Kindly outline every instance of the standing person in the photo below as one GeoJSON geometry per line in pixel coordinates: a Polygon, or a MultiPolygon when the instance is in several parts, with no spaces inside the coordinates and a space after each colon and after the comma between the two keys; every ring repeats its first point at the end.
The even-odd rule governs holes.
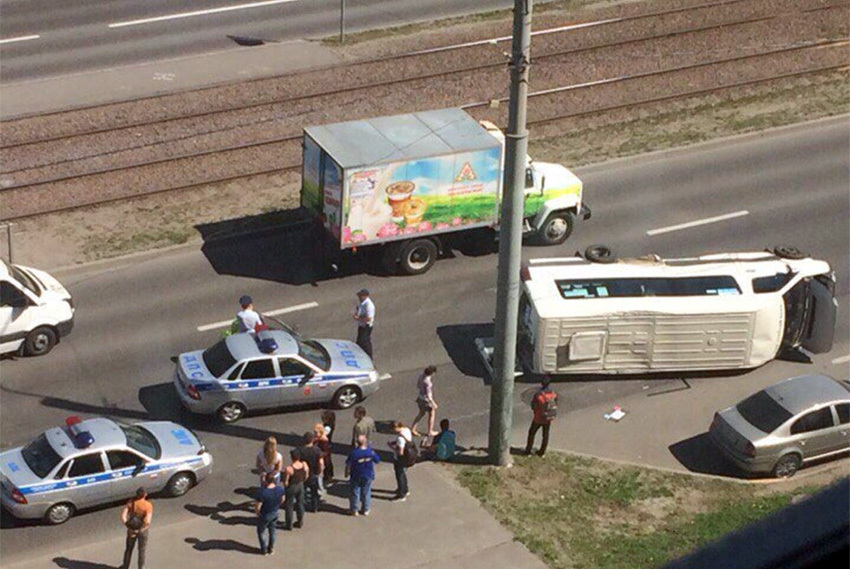
{"type": "Polygon", "coordinates": [[[305,511],[305,493],[304,484],[309,476],[309,466],[301,460],[300,453],[296,449],[291,451],[292,464],[285,469],[283,477],[284,486],[286,490],[285,509],[285,520],[284,529],[291,530],[293,526],[292,519],[294,510],[296,514],[296,521],[293,527],[302,528],[305,511]]]}
{"type": "Polygon", "coordinates": [[[394,421],[392,424],[393,429],[396,434],[396,439],[389,442],[389,446],[393,450],[394,456],[394,471],[397,483],[396,501],[405,501],[409,494],[409,490],[406,470],[408,466],[406,451],[411,452],[415,447],[411,430],[398,421],[394,421]]]}
{"type": "Polygon", "coordinates": [[[541,446],[537,453],[538,456],[544,456],[548,445],[550,428],[552,422],[557,414],[557,409],[558,395],[550,389],[551,378],[547,375],[542,378],[540,387],[535,393],[532,399],[531,404],[533,412],[533,419],[528,431],[527,441],[525,453],[527,455],[531,454],[536,434],[538,430],[542,429],[542,441],[541,446]]]}
{"type": "Polygon", "coordinates": [[[357,517],[360,513],[365,516],[370,515],[371,501],[371,486],[375,476],[375,464],[380,463],[380,457],[369,445],[367,436],[362,434],[357,436],[357,446],[349,455],[346,461],[345,474],[349,477],[351,490],[350,499],[350,514],[357,517]]]}
{"type": "Polygon", "coordinates": [[[138,557],[138,569],[145,569],[146,551],[149,528],[152,522],[153,506],[147,499],[147,493],[145,489],[140,487],[136,491],[134,498],[127,502],[121,513],[121,520],[127,530],[124,555],[121,569],[129,569],[133,551],[137,541],[139,546],[138,557]]]}
{"type": "Polygon", "coordinates": [[[375,306],[367,289],[361,289],[357,294],[359,301],[355,309],[353,317],[358,326],[356,342],[371,358],[373,354],[371,337],[374,325],[375,313],[375,306]]]}
{"type": "Polygon", "coordinates": [[[430,365],[424,369],[417,382],[418,392],[417,400],[416,400],[419,410],[411,425],[413,435],[420,436],[417,427],[419,422],[426,413],[428,416],[428,438],[434,437],[438,434],[434,429],[437,405],[433,396],[433,377],[436,372],[436,366],[430,365]]]}
{"type": "Polygon", "coordinates": [[[263,484],[259,492],[258,500],[255,504],[255,511],[258,517],[257,524],[257,532],[261,554],[270,555],[274,553],[276,530],[279,515],[279,511],[285,496],[285,489],[277,484],[274,474],[266,474],[263,478],[263,484]],[[266,532],[269,536],[266,542],[266,532]]]}
{"type": "Polygon", "coordinates": [[[239,299],[239,303],[242,309],[237,312],[237,317],[238,333],[248,332],[253,334],[257,325],[262,324],[262,320],[259,314],[255,311],[252,298],[248,295],[244,295],[239,299]]]}
{"type": "Polygon", "coordinates": [[[313,513],[317,512],[320,499],[321,477],[323,471],[324,455],[323,451],[314,444],[315,440],[315,432],[306,432],[303,437],[304,445],[298,449],[302,460],[309,466],[309,476],[305,482],[305,486],[309,499],[306,507],[313,513]]]}
{"type": "Polygon", "coordinates": [[[283,456],[277,449],[277,442],[275,437],[271,436],[264,442],[263,449],[259,451],[256,460],[256,467],[259,472],[260,482],[260,487],[264,486],[263,482],[265,475],[269,474],[273,475],[276,483],[280,483],[281,474],[283,468],[283,456]]]}
{"type": "Polygon", "coordinates": [[[368,442],[371,438],[372,434],[375,430],[375,424],[374,419],[368,416],[366,408],[363,406],[357,406],[354,411],[355,423],[352,432],[352,439],[351,446],[355,448],[358,444],[359,436],[365,436],[368,442]]]}
{"type": "Polygon", "coordinates": [[[334,466],[333,466],[331,449],[336,426],[336,417],[335,412],[329,409],[324,409],[321,414],[321,419],[326,437],[326,448],[323,449],[325,453],[325,460],[324,464],[325,468],[323,478],[324,484],[329,484],[333,482],[334,476],[334,466]]]}

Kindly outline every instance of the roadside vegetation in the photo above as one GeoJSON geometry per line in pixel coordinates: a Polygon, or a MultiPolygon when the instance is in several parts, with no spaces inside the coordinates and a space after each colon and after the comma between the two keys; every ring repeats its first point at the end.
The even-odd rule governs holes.
{"type": "Polygon", "coordinates": [[[773,484],[757,484],[690,476],[615,464],[588,458],[550,452],[545,458],[517,457],[511,469],[474,466],[453,467],[460,482],[526,547],[554,569],[611,569],[656,567],[774,512],[813,493],[827,482],[821,478],[816,482],[790,481],[773,484]]]}

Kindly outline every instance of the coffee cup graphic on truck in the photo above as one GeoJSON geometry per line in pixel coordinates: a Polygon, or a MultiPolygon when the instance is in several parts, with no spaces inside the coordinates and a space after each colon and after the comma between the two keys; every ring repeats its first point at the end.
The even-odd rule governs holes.
{"type": "Polygon", "coordinates": [[[395,223],[404,221],[405,209],[408,204],[415,189],[415,183],[408,181],[400,181],[393,183],[386,187],[385,191],[387,195],[388,202],[392,209],[392,219],[395,223]]]}

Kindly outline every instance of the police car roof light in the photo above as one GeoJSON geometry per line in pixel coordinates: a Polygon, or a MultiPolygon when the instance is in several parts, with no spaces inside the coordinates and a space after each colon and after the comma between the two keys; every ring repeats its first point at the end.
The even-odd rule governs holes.
{"type": "Polygon", "coordinates": [[[74,444],[76,448],[80,449],[84,449],[90,447],[94,442],[94,438],[89,431],[85,431],[74,433],[73,440],[74,444]]]}
{"type": "Polygon", "coordinates": [[[257,333],[255,337],[256,342],[260,351],[265,354],[269,354],[273,353],[278,349],[278,345],[273,336],[269,331],[262,331],[257,333]]]}
{"type": "Polygon", "coordinates": [[[67,427],[72,427],[77,424],[82,422],[82,419],[78,416],[75,415],[67,417],[65,422],[67,427]]]}

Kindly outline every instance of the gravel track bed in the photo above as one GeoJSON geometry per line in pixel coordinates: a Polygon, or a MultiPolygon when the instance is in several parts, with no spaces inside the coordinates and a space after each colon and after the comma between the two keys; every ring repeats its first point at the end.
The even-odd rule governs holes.
{"type": "MultiPolygon", "coordinates": [[[[326,91],[343,84],[355,86],[373,81],[377,77],[398,77],[416,75],[428,70],[460,68],[468,62],[501,57],[502,52],[511,50],[509,42],[502,42],[496,46],[486,45],[455,52],[441,53],[387,62],[355,63],[348,67],[318,69],[313,71],[92,108],[27,118],[6,122],[0,136],[1,146],[89,131],[123,126],[254,104],[260,104],[285,98],[326,91]]],[[[758,15],[770,15],[789,9],[828,6],[836,0],[739,0],[729,3],[651,18],[575,30],[565,33],[535,36],[534,53],[544,53],[548,50],[609,43],[621,39],[637,38],[653,31],[673,30],[696,22],[715,23],[739,21],[758,15]]],[[[702,4],[706,1],[685,1],[648,4],[622,4],[583,15],[582,21],[621,17],[702,4]]],[[[459,37],[450,33],[432,34],[442,41],[434,46],[425,38],[417,38],[416,48],[426,48],[496,37],[511,33],[509,27],[499,23],[459,37]]],[[[391,49],[375,49],[371,42],[362,46],[346,47],[346,54],[358,58],[389,56],[410,51],[409,44],[397,41],[389,43],[391,49]]],[[[535,14],[535,29],[558,26],[574,22],[574,15],[565,10],[551,14],[535,14]]]]}
{"type": "MultiPolygon", "coordinates": [[[[489,68],[463,74],[461,83],[456,74],[411,81],[402,85],[384,86],[237,111],[211,117],[199,117],[132,129],[131,133],[110,132],[50,143],[7,149],[3,158],[4,169],[9,173],[16,165],[21,169],[3,177],[0,186],[32,184],[56,178],[75,176],[179,156],[185,156],[260,141],[266,141],[299,134],[304,123],[327,122],[352,118],[351,107],[365,101],[374,102],[363,116],[386,114],[430,106],[451,106],[474,102],[474,94],[497,98],[506,94],[505,73],[495,73],[489,68]],[[58,154],[64,162],[42,166],[38,164],[58,154]],[[37,151],[38,146],[52,147],[53,151],[37,151]]],[[[811,13],[804,21],[790,14],[781,18],[726,28],[689,33],[585,52],[545,57],[537,56],[534,74],[534,89],[544,89],[560,86],[572,75],[591,81],[619,75],[645,72],[672,66],[728,57],[732,53],[746,53],[763,50],[762,35],[772,32],[785,43],[802,41],[826,29],[831,36],[846,32],[842,19],[833,17],[833,11],[811,13]]],[[[551,48],[537,52],[550,53],[557,50],[551,48]]]]}

